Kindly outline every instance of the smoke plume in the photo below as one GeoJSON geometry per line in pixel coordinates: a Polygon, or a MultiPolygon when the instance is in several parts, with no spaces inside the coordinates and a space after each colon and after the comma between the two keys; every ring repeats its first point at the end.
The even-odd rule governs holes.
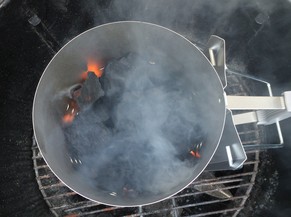
{"type": "Polygon", "coordinates": [[[189,153],[196,145],[202,142],[205,134],[199,118],[199,110],[193,94],[188,92],[184,80],[178,76],[178,72],[165,67],[166,63],[149,61],[146,57],[142,57],[135,54],[131,54],[118,60],[111,60],[107,65],[101,78],[101,83],[105,96],[98,100],[90,108],[80,112],[72,124],[65,129],[67,142],[71,155],[83,163],[77,169],[87,179],[88,183],[106,192],[114,192],[119,195],[135,197],[146,194],[156,194],[170,192],[172,188],[179,186],[184,180],[188,180],[192,175],[195,164],[199,160],[189,153]]]}

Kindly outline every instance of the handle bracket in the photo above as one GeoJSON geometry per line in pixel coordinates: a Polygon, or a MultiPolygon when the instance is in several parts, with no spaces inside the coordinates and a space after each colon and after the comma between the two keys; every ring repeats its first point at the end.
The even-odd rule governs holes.
{"type": "Polygon", "coordinates": [[[219,76],[221,81],[224,88],[227,86],[226,71],[225,43],[225,40],[215,35],[211,35],[210,39],[209,40],[206,45],[206,47],[203,52],[205,55],[209,60],[215,69],[219,76]]]}

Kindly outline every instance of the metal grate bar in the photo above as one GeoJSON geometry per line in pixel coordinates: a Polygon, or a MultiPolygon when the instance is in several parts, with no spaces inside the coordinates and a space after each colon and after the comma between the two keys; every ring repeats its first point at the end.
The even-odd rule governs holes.
{"type": "Polygon", "coordinates": [[[238,188],[245,187],[255,184],[253,183],[246,183],[248,184],[243,184],[231,186],[227,187],[219,188],[211,190],[207,190],[202,192],[199,191],[191,193],[186,193],[182,195],[173,196],[172,198],[178,198],[182,197],[193,196],[206,193],[214,192],[218,190],[226,190],[238,188]]]}
{"type": "MultiPolygon", "coordinates": [[[[33,156],[36,156],[36,152],[38,149],[36,145],[36,143],[34,137],[33,138],[33,142],[32,146],[33,156]]],[[[51,212],[56,216],[58,216],[58,213],[56,212],[52,209],[51,208],[53,207],[49,200],[46,201],[48,205],[51,212]]],[[[46,192],[44,190],[40,189],[41,193],[45,199],[46,196],[46,192]]],[[[40,188],[42,185],[40,179],[38,179],[36,178],[37,182],[40,188]]],[[[37,166],[37,161],[35,160],[34,159],[33,164],[34,168],[38,167],[37,166]]],[[[36,177],[39,177],[39,173],[38,169],[35,169],[35,171],[36,177]]],[[[38,152],[39,154],[39,151],[38,152]]]]}
{"type": "Polygon", "coordinates": [[[88,201],[87,200],[85,201],[77,202],[73,204],[69,205],[66,204],[66,205],[52,207],[52,209],[56,210],[58,209],[62,209],[66,208],[69,212],[69,210],[71,211],[75,209],[76,210],[82,208],[91,207],[89,206],[98,204],[96,202],[88,201]],[[89,204],[92,203],[91,205],[89,204]],[[76,207],[77,205],[77,209],[76,207]]]}
{"type": "Polygon", "coordinates": [[[238,132],[240,136],[241,135],[252,134],[256,134],[259,132],[255,130],[250,130],[248,131],[242,131],[238,132]]]}
{"type": "Polygon", "coordinates": [[[252,141],[248,141],[244,142],[244,145],[249,144],[258,144],[262,141],[260,140],[250,140],[252,141]]]}
{"type": "MultiPolygon", "coordinates": [[[[123,207],[106,207],[108,208],[100,209],[88,212],[83,212],[77,216],[83,216],[95,214],[101,213],[108,212],[120,209],[123,209],[123,207]]],[[[69,211],[65,211],[68,212],[69,214],[69,211]]],[[[138,215],[139,217],[139,214],[138,215]]]]}
{"type": "Polygon", "coordinates": [[[226,180],[220,181],[209,182],[206,180],[202,182],[201,182],[198,183],[194,182],[190,185],[200,186],[211,185],[216,185],[230,183],[243,181],[243,179],[234,179],[230,180],[226,180]]]}
{"type": "Polygon", "coordinates": [[[42,165],[34,167],[34,169],[39,169],[48,168],[48,166],[46,165],[42,165]]]}
{"type": "Polygon", "coordinates": [[[44,175],[36,177],[36,179],[40,180],[44,179],[48,179],[53,178],[49,175],[44,175]]]}
{"type": "Polygon", "coordinates": [[[92,207],[100,205],[100,204],[93,202],[91,203],[93,204],[85,204],[81,206],[76,207],[68,209],[67,212],[70,212],[75,211],[79,209],[89,208],[92,207]]]}
{"type": "MultiPolygon", "coordinates": [[[[247,189],[246,195],[249,195],[253,187],[253,186],[252,184],[248,190],[247,189]]],[[[257,151],[255,155],[255,158],[258,162],[259,160],[259,152],[257,151]]],[[[251,178],[251,182],[255,183],[253,182],[255,182],[256,174],[254,174],[251,178]]],[[[258,164],[257,162],[254,166],[254,170],[256,170],[257,172],[258,168],[259,162],[258,164]]],[[[243,206],[245,203],[247,199],[246,197],[241,203],[240,206],[243,206]]],[[[238,212],[237,210],[233,216],[234,217],[235,217],[239,214],[239,210],[238,212]]]]}
{"type": "Polygon", "coordinates": [[[256,161],[247,161],[243,164],[245,165],[248,165],[255,164],[259,163],[259,160],[254,160],[256,161]]]}
{"type": "MultiPolygon", "coordinates": [[[[225,202],[240,199],[242,199],[247,196],[242,196],[238,197],[234,197],[227,199],[217,200],[209,201],[193,204],[186,205],[182,206],[179,206],[171,208],[165,209],[161,209],[150,212],[142,213],[144,215],[158,214],[158,213],[170,211],[175,210],[181,209],[194,207],[197,206],[207,205],[217,203],[225,202]]],[[[213,212],[213,214],[217,214],[220,210],[213,212]]],[[[94,212],[90,212],[90,214],[95,214],[94,212]]],[[[130,215],[133,216],[138,216],[137,214],[135,215],[130,215]]],[[[226,209],[222,210],[224,212],[225,210],[226,209]]]]}
{"type": "Polygon", "coordinates": [[[44,197],[44,199],[49,200],[49,199],[53,199],[59,197],[68,197],[74,195],[78,194],[77,193],[72,191],[70,192],[69,192],[61,194],[54,195],[52,196],[44,197]]]}
{"type": "MultiPolygon", "coordinates": [[[[225,179],[235,178],[239,177],[250,176],[257,172],[258,171],[253,171],[255,172],[247,172],[238,174],[230,175],[226,176],[218,177],[215,179],[210,179],[198,181],[195,181],[191,184],[195,184],[194,185],[198,183],[208,182],[213,181],[213,183],[219,184],[218,180],[219,181],[225,179]]],[[[231,180],[226,180],[228,181],[224,181],[226,182],[224,183],[231,182],[231,180]]]]}
{"type": "Polygon", "coordinates": [[[62,186],[66,186],[61,182],[57,182],[59,183],[44,186],[43,186],[38,189],[46,189],[58,187],[62,186]]]}
{"type": "Polygon", "coordinates": [[[258,150],[247,150],[246,153],[249,154],[254,154],[258,152],[258,150]]]}
{"type": "Polygon", "coordinates": [[[224,213],[239,211],[245,207],[242,206],[240,207],[233,208],[229,209],[226,209],[218,211],[209,212],[198,214],[186,216],[189,217],[196,217],[207,216],[221,214],[226,214],[224,213]]]}
{"type": "MultiPolygon", "coordinates": [[[[177,209],[173,209],[173,211],[174,217],[178,217],[179,216],[178,211],[177,209]]],[[[174,197],[170,200],[172,200],[173,208],[177,206],[177,204],[175,198],[174,197]]]]}
{"type": "Polygon", "coordinates": [[[139,206],[138,208],[139,216],[142,217],[144,216],[142,214],[143,212],[142,206],[139,206]]]}
{"type": "Polygon", "coordinates": [[[32,158],[33,160],[38,159],[42,159],[42,156],[40,155],[36,155],[38,156],[33,156],[32,158]]]}
{"type": "MultiPolygon", "coordinates": [[[[199,202],[194,204],[190,204],[182,206],[176,207],[177,209],[180,208],[180,209],[183,208],[187,208],[197,206],[207,205],[211,204],[224,202],[231,201],[239,199],[242,199],[248,196],[245,195],[243,196],[238,196],[225,199],[214,200],[202,202],[199,202]]],[[[167,210],[169,209],[164,209],[167,210]]]]}

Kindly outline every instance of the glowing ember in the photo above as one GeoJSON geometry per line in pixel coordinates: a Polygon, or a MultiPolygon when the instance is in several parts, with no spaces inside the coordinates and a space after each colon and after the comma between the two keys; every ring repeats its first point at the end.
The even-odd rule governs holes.
{"type": "Polygon", "coordinates": [[[89,72],[93,72],[97,77],[101,77],[103,72],[102,73],[103,69],[104,68],[101,68],[99,63],[98,63],[94,60],[93,59],[89,59],[87,63],[87,71],[83,72],[81,75],[82,79],[85,80],[87,79],[88,73],[89,72]]]}
{"type": "Polygon", "coordinates": [[[199,153],[199,152],[201,148],[204,144],[201,142],[198,144],[194,144],[193,147],[194,145],[194,150],[196,151],[190,150],[189,149],[189,153],[193,156],[197,158],[200,158],[201,156],[199,153]]]}
{"type": "Polygon", "coordinates": [[[199,153],[197,151],[196,153],[196,157],[199,158],[201,157],[199,153]]]}
{"type": "Polygon", "coordinates": [[[65,124],[71,124],[73,121],[76,115],[78,115],[79,108],[77,104],[74,100],[70,100],[67,106],[66,111],[63,117],[62,118],[62,122],[65,124]]]}
{"type": "Polygon", "coordinates": [[[193,151],[190,151],[190,154],[195,157],[196,155],[197,154],[193,151]]]}
{"type": "Polygon", "coordinates": [[[199,153],[198,152],[197,150],[196,152],[192,150],[191,152],[190,150],[190,154],[195,157],[200,158],[201,157],[199,153]]]}
{"type": "Polygon", "coordinates": [[[63,122],[66,123],[72,123],[75,117],[75,114],[65,114],[62,119],[63,122]]]}

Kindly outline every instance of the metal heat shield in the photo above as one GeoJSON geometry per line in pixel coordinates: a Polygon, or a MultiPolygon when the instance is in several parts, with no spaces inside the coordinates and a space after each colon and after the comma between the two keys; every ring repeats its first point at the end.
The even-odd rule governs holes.
{"type": "Polygon", "coordinates": [[[210,171],[227,170],[235,170],[241,168],[244,162],[246,161],[247,157],[241,141],[238,134],[233,121],[232,114],[230,110],[226,110],[226,117],[224,130],[218,147],[212,159],[206,169],[206,170],[210,171]]]}

